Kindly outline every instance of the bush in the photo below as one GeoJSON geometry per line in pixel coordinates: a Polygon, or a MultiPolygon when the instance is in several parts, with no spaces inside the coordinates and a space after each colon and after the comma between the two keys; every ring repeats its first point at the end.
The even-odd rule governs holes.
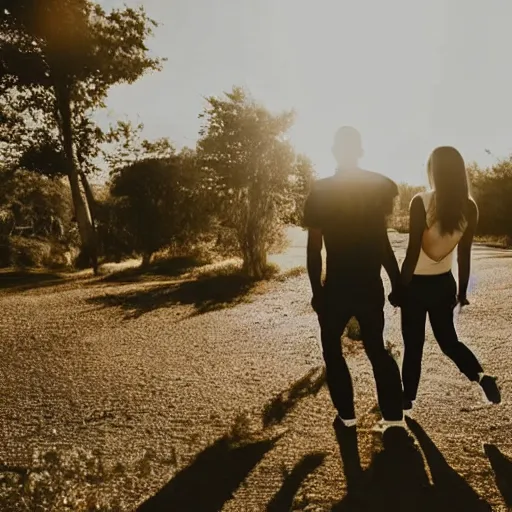
{"type": "Polygon", "coordinates": [[[510,199],[512,196],[512,160],[508,160],[499,162],[489,169],[481,170],[474,164],[470,165],[468,171],[471,181],[472,193],[478,205],[480,216],[478,230],[477,234],[483,236],[512,237],[512,202],[510,199]]]}
{"type": "Polygon", "coordinates": [[[15,171],[0,171],[0,266],[5,267],[11,266],[23,268],[36,267],[58,268],[70,265],[69,253],[75,236],[70,214],[71,208],[71,199],[69,189],[60,179],[53,179],[23,170],[15,171]]]}
{"type": "Polygon", "coordinates": [[[35,238],[29,238],[18,236],[4,238],[0,243],[0,267],[31,268],[48,268],[55,269],[68,267],[71,265],[70,252],[65,244],[54,241],[35,238]]]}
{"type": "Polygon", "coordinates": [[[152,159],[142,160],[116,171],[110,185],[110,196],[99,209],[101,222],[101,238],[104,251],[117,259],[124,255],[136,254],[143,256],[143,263],[149,263],[153,254],[173,244],[178,244],[184,247],[191,247],[198,241],[199,235],[209,218],[201,209],[199,174],[194,169],[184,165],[184,156],[162,159],[152,159]]]}
{"type": "Polygon", "coordinates": [[[400,233],[408,233],[409,229],[409,210],[410,204],[414,196],[419,193],[425,191],[425,187],[421,186],[414,186],[403,183],[399,183],[398,188],[399,194],[395,202],[395,205],[393,213],[390,218],[388,224],[390,228],[394,229],[400,233]]]}
{"type": "Polygon", "coordinates": [[[266,270],[268,252],[282,248],[284,227],[288,222],[298,223],[313,174],[312,166],[308,159],[296,154],[285,136],[293,122],[293,113],[273,114],[250,98],[247,92],[235,86],[231,92],[225,94],[223,98],[211,97],[207,99],[208,105],[201,116],[205,121],[201,130],[198,150],[205,173],[205,186],[209,192],[208,200],[220,223],[219,240],[223,246],[242,258],[244,272],[251,277],[262,278],[266,270]]]}
{"type": "Polygon", "coordinates": [[[409,233],[409,214],[405,215],[401,214],[393,214],[388,223],[388,227],[395,230],[399,233],[409,233]]]}

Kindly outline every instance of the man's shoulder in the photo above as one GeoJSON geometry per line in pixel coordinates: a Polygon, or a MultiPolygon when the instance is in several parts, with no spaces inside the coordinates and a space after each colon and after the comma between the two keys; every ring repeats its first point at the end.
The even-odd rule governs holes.
{"type": "Polygon", "coordinates": [[[373,189],[384,190],[389,192],[394,196],[398,195],[398,188],[395,182],[386,176],[377,172],[360,169],[360,170],[345,174],[332,176],[315,180],[312,185],[311,191],[315,193],[319,193],[356,186],[358,189],[362,184],[366,189],[366,185],[373,189]]]}
{"type": "Polygon", "coordinates": [[[395,195],[398,194],[398,187],[396,183],[390,178],[380,173],[373,171],[365,170],[361,170],[362,175],[369,181],[375,183],[375,185],[385,188],[395,193],[395,195]]]}

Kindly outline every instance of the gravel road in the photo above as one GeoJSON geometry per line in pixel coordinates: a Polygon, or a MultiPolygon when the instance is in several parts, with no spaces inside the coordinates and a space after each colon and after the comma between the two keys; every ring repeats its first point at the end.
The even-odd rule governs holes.
{"type": "MultiPolygon", "coordinates": [[[[404,457],[395,457],[370,429],[378,418],[371,368],[358,343],[345,341],[354,378],[360,423],[358,438],[365,500],[346,486],[355,457],[341,461],[340,442],[346,459],[351,441],[337,439],[332,424],[335,415],[323,382],[322,362],[317,339],[318,327],[308,304],[310,294],[306,275],[272,283],[247,301],[218,311],[188,299],[172,278],[121,282],[92,279],[41,283],[26,289],[4,286],[0,291],[0,375],[3,383],[0,407],[0,459],[10,465],[30,465],[34,449],[72,450],[73,446],[99,450],[108,461],[127,464],[146,455],[153,461],[141,485],[126,490],[126,510],[147,510],[200,511],[375,510],[507,510],[506,501],[512,502],[512,419],[510,362],[512,358],[512,253],[478,246],[474,251],[474,274],[469,305],[457,318],[460,336],[475,351],[488,372],[499,377],[505,402],[499,406],[484,405],[478,386],[469,383],[441,353],[428,330],[424,372],[417,405],[410,428],[416,443],[404,457]]],[[[402,349],[398,313],[387,305],[386,338],[398,358],[402,349]]],[[[304,263],[303,238],[298,234],[287,254],[272,258],[286,269],[304,263]]],[[[402,258],[406,239],[393,234],[394,247],[402,258]]]]}

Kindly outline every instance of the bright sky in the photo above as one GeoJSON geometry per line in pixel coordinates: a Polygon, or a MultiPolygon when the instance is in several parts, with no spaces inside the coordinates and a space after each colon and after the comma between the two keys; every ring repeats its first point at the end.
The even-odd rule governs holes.
{"type": "MultiPolygon", "coordinates": [[[[204,106],[203,96],[222,93],[235,85],[247,86],[255,98],[274,111],[293,108],[297,111],[297,121],[290,135],[295,148],[312,159],[320,176],[331,175],[335,166],[330,150],[334,132],[341,125],[352,125],[361,131],[365,148],[364,167],[383,173],[398,181],[425,183],[424,166],[430,152],[437,144],[455,145],[468,161],[475,160],[485,165],[495,160],[484,153],[487,148],[497,157],[505,157],[512,153],[512,71],[510,64],[512,5],[511,0],[319,0],[315,2],[303,0],[125,0],[128,5],[144,5],[149,15],[161,23],[149,45],[156,55],[169,58],[163,71],[143,78],[134,85],[113,89],[108,100],[108,116],[112,121],[126,117],[144,122],[146,137],[169,136],[177,146],[194,145],[200,125],[198,117],[204,106]]],[[[116,0],[102,0],[107,7],[123,3],[116,0]]]]}

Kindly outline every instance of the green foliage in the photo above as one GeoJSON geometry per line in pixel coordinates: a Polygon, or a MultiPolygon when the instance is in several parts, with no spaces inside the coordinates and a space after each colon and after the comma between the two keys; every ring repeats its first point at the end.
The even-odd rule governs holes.
{"type": "Polygon", "coordinates": [[[149,57],[145,42],[156,22],[147,17],[143,9],[116,9],[108,13],[91,0],[53,0],[42,2],[30,0],[4,0],[0,14],[0,61],[2,72],[0,86],[4,116],[14,125],[18,126],[18,137],[10,137],[11,143],[20,146],[21,153],[34,146],[55,147],[61,152],[65,152],[63,146],[65,111],[69,106],[77,158],[84,163],[97,156],[97,138],[101,142],[101,132],[91,120],[91,112],[101,107],[110,87],[122,83],[132,83],[147,71],[160,69],[161,61],[149,57]]]}
{"type": "Polygon", "coordinates": [[[235,242],[237,253],[243,258],[245,273],[260,279],[265,273],[267,253],[272,249],[280,248],[284,242],[283,224],[296,216],[300,203],[299,195],[306,189],[305,182],[309,180],[308,172],[312,174],[311,165],[304,157],[297,158],[285,135],[293,123],[293,112],[274,115],[253,101],[243,89],[235,88],[223,98],[208,97],[208,106],[200,117],[205,120],[198,146],[199,155],[206,174],[205,186],[209,192],[209,208],[215,211],[221,228],[220,237],[223,241],[229,240],[235,242]]]}
{"type": "Polygon", "coordinates": [[[71,200],[69,189],[60,179],[52,179],[26,171],[19,170],[11,173],[0,172],[0,209],[3,213],[0,231],[4,234],[21,234],[25,233],[29,236],[49,237],[53,234],[62,238],[65,232],[69,231],[71,220],[70,210],[71,200]]]}
{"type": "Polygon", "coordinates": [[[91,118],[93,111],[102,107],[109,88],[117,84],[133,82],[147,71],[159,69],[161,61],[149,57],[145,41],[155,23],[147,17],[143,9],[115,9],[108,13],[92,0],[48,0],[41,2],[30,0],[3,0],[0,12],[0,110],[2,119],[17,129],[9,137],[0,129],[0,151],[10,159],[23,158],[29,168],[35,167],[44,173],[47,165],[52,174],[61,173],[69,177],[74,207],[83,253],[97,271],[96,240],[92,215],[94,201],[84,173],[95,169],[94,161],[104,136],[91,118]],[[64,165],[63,171],[55,170],[55,160],[64,165]],[[82,193],[88,198],[86,205],[82,193]]]}
{"type": "Polygon", "coordinates": [[[504,236],[512,238],[512,158],[506,160],[502,160],[498,162],[489,169],[481,169],[475,164],[468,165],[468,174],[470,178],[472,193],[478,205],[480,216],[478,230],[478,235],[504,236]]]}
{"type": "Polygon", "coordinates": [[[59,179],[53,179],[26,171],[20,170],[9,172],[0,170],[0,244],[0,266],[51,266],[55,263],[65,266],[66,260],[64,254],[68,249],[72,237],[71,210],[71,199],[69,188],[59,179]]]}
{"type": "Polygon", "coordinates": [[[0,236],[0,268],[11,267],[20,269],[31,268],[61,269],[72,265],[71,254],[66,244],[54,239],[34,237],[15,236],[7,237],[0,236]]]}
{"type": "Polygon", "coordinates": [[[162,159],[145,159],[118,170],[113,176],[110,188],[110,224],[114,240],[118,240],[122,247],[129,248],[135,253],[143,255],[147,264],[154,253],[173,243],[188,245],[195,240],[202,220],[199,214],[198,192],[200,183],[198,171],[190,160],[192,155],[181,155],[177,157],[162,159]]]}
{"type": "Polygon", "coordinates": [[[119,169],[139,161],[147,159],[160,159],[169,158],[176,155],[176,150],[168,138],[164,137],[151,141],[142,138],[142,133],[144,126],[142,122],[135,126],[131,122],[119,121],[105,134],[104,141],[108,146],[103,150],[103,157],[110,169],[112,175],[119,169]]]}
{"type": "Polygon", "coordinates": [[[413,186],[406,183],[399,183],[398,188],[399,194],[396,200],[394,210],[389,223],[391,228],[395,229],[401,233],[407,233],[409,229],[409,210],[410,204],[414,196],[421,192],[425,192],[425,187],[421,186],[413,186]]]}

